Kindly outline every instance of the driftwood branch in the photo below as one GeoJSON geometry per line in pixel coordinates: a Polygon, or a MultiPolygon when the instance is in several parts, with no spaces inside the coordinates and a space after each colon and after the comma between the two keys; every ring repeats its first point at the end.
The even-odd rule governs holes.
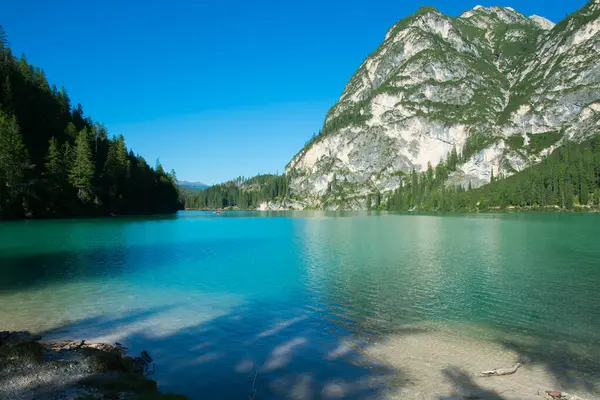
{"type": "Polygon", "coordinates": [[[564,392],[555,391],[551,391],[539,389],[538,391],[538,395],[543,397],[544,399],[549,400],[585,400],[580,397],[564,392]]]}
{"type": "Polygon", "coordinates": [[[479,374],[485,377],[496,376],[500,376],[505,375],[514,374],[522,364],[521,363],[517,363],[512,366],[513,367],[507,368],[499,368],[487,371],[483,371],[479,374]]]}

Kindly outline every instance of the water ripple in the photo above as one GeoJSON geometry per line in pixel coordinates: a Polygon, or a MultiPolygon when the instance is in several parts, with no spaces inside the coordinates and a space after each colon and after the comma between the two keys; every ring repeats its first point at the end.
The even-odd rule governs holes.
{"type": "MultiPolygon", "coordinates": [[[[224,396],[245,397],[257,370],[261,381],[260,398],[312,396],[325,393],[364,396],[379,391],[372,379],[381,365],[361,359],[359,350],[401,335],[418,335],[445,328],[493,341],[500,337],[519,351],[544,361],[550,372],[554,366],[540,347],[552,338],[576,347],[600,341],[600,302],[594,301],[600,281],[600,248],[596,242],[600,227],[597,216],[536,216],[459,217],[347,214],[279,214],[279,218],[264,218],[252,213],[230,213],[225,219],[202,213],[185,213],[174,219],[127,219],[63,221],[0,224],[0,329],[53,330],[72,337],[118,340],[136,348],[151,347],[160,367],[157,376],[163,388],[186,393],[207,393],[206,398],[224,396]],[[534,353],[528,343],[536,343],[534,353]]],[[[430,343],[439,343],[439,337],[426,336],[430,343]]],[[[392,375],[399,381],[400,370],[392,375]]]]}

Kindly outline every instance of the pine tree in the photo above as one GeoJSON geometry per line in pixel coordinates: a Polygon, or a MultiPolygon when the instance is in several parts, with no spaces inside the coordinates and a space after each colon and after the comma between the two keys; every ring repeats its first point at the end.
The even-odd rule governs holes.
{"type": "Polygon", "coordinates": [[[106,161],[104,167],[104,173],[105,177],[113,181],[118,182],[128,175],[129,171],[129,163],[127,155],[127,150],[123,136],[121,134],[118,138],[114,138],[110,141],[106,161]]]}
{"type": "Polygon", "coordinates": [[[580,186],[579,201],[581,205],[587,205],[589,201],[589,189],[587,183],[588,182],[583,181],[580,186]]]}
{"type": "Polygon", "coordinates": [[[65,184],[66,173],[64,159],[59,149],[58,141],[53,136],[49,142],[48,152],[46,157],[45,168],[43,175],[50,191],[53,191],[58,189],[65,184]]]}
{"type": "Polygon", "coordinates": [[[62,152],[63,164],[67,172],[70,171],[73,164],[74,155],[73,154],[73,149],[69,142],[68,141],[63,144],[62,148],[62,152]]]}
{"type": "Polygon", "coordinates": [[[78,133],[75,125],[71,122],[69,122],[66,127],[65,129],[65,133],[69,140],[74,140],[77,136],[78,133]]]}
{"type": "Polygon", "coordinates": [[[103,178],[109,183],[108,192],[108,197],[109,207],[113,213],[119,213],[123,212],[124,200],[127,182],[130,176],[130,164],[128,157],[125,141],[123,136],[119,134],[119,137],[114,138],[110,141],[106,160],[103,172],[103,178]]]}
{"type": "Polygon", "coordinates": [[[9,117],[0,110],[0,214],[7,218],[18,217],[24,213],[22,205],[21,199],[25,186],[25,175],[30,166],[27,149],[25,147],[19,129],[16,118],[13,116],[9,117]]]}
{"type": "Polygon", "coordinates": [[[445,168],[446,170],[445,164],[443,158],[440,158],[440,162],[436,165],[435,170],[435,179],[439,182],[446,179],[445,168]]]}
{"type": "Polygon", "coordinates": [[[64,189],[66,188],[67,182],[67,172],[64,158],[60,151],[58,142],[53,136],[49,142],[48,152],[46,158],[43,175],[45,188],[47,192],[47,202],[46,207],[50,214],[55,214],[60,212],[64,189]]]}
{"type": "Polygon", "coordinates": [[[83,129],[86,127],[86,121],[84,117],[84,113],[82,105],[78,103],[74,110],[73,108],[72,115],[73,123],[74,123],[78,130],[83,129]]]}
{"type": "Polygon", "coordinates": [[[92,159],[92,155],[88,138],[87,130],[83,129],[78,133],[75,143],[75,147],[73,151],[73,155],[72,164],[69,173],[69,179],[71,184],[77,191],[78,198],[84,202],[91,200],[92,196],[92,180],[94,176],[94,165],[92,159]]]}
{"type": "Polygon", "coordinates": [[[457,152],[456,147],[453,147],[449,158],[448,166],[450,170],[455,170],[458,164],[458,156],[457,152]]]}
{"type": "Polygon", "coordinates": [[[1,104],[3,110],[8,113],[14,113],[14,103],[12,87],[11,82],[9,76],[6,76],[4,82],[3,81],[2,94],[1,104]]]}
{"type": "Polygon", "coordinates": [[[165,172],[161,163],[159,159],[157,158],[155,165],[155,171],[161,176],[165,174],[165,172]]]}
{"type": "Polygon", "coordinates": [[[4,49],[8,48],[9,44],[8,36],[7,35],[2,25],[0,25],[0,49],[4,49]]]}
{"type": "Polygon", "coordinates": [[[71,110],[71,102],[69,97],[67,91],[64,86],[61,86],[60,91],[59,89],[57,99],[61,108],[61,112],[64,114],[70,114],[71,110]]]}
{"type": "Polygon", "coordinates": [[[569,182],[566,187],[565,192],[565,208],[568,209],[572,209],[573,207],[573,189],[571,183],[569,182]]]}
{"type": "Polygon", "coordinates": [[[434,174],[433,170],[432,165],[430,161],[428,161],[427,164],[427,170],[426,175],[427,173],[427,179],[428,183],[432,183],[434,174]]]}

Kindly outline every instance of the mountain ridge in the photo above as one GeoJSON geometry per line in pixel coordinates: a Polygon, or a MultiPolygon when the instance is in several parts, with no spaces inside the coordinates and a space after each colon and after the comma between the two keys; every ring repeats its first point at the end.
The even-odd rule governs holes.
{"type": "Polygon", "coordinates": [[[385,197],[399,187],[412,170],[424,171],[447,160],[454,148],[460,155],[460,166],[448,179],[449,184],[478,187],[490,181],[491,171],[507,176],[538,162],[565,140],[582,140],[598,130],[600,109],[600,37],[599,0],[592,0],[584,7],[557,24],[538,16],[528,17],[509,7],[476,7],[456,17],[447,17],[433,7],[423,7],[414,14],[399,21],[387,30],[383,43],[363,61],[346,86],[338,102],[329,110],[321,132],[294,156],[286,168],[292,194],[310,208],[365,208],[368,197],[380,193],[385,197]]]}
{"type": "Polygon", "coordinates": [[[183,187],[188,187],[201,189],[209,187],[209,185],[205,184],[206,183],[193,181],[178,180],[176,185],[183,187]]]}

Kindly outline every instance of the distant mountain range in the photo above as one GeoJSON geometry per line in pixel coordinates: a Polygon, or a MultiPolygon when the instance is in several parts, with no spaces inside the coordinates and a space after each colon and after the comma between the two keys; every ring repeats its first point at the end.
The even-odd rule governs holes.
{"type": "Polygon", "coordinates": [[[197,191],[202,190],[208,187],[209,186],[201,182],[178,181],[177,184],[180,188],[186,189],[192,191],[197,191]]]}

